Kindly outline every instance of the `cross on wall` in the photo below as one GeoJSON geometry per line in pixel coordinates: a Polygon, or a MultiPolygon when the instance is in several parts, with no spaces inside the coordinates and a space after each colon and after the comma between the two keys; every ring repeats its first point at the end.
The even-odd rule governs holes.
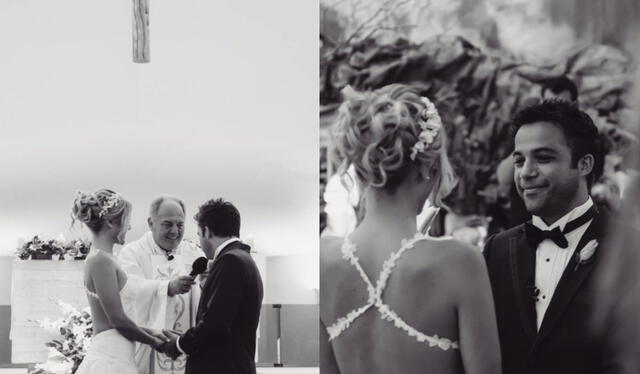
{"type": "Polygon", "coordinates": [[[148,0],[133,0],[133,61],[136,63],[147,63],[150,61],[149,50],[149,15],[148,0]]]}

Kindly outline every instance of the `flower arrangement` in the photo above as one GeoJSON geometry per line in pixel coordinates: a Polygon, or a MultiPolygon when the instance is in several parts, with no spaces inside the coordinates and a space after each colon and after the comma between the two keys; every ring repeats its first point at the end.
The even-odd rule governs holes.
{"type": "Polygon", "coordinates": [[[79,239],[74,239],[67,243],[65,247],[66,253],[73,257],[75,259],[84,259],[88,254],[91,247],[91,243],[88,239],[82,238],[77,238],[79,239]]]}
{"type": "Polygon", "coordinates": [[[61,307],[64,317],[53,321],[47,318],[35,321],[39,326],[52,333],[58,333],[63,339],[55,339],[45,344],[49,349],[49,358],[47,362],[37,364],[34,369],[30,370],[28,374],[72,374],[76,372],[86,353],[89,346],[92,333],[92,320],[88,307],[79,311],[69,304],[59,301],[58,304],[61,307]]]}
{"type": "Polygon", "coordinates": [[[30,240],[20,245],[16,251],[16,257],[22,260],[33,259],[51,259],[53,255],[58,255],[60,260],[64,260],[66,255],[73,256],[74,259],[84,259],[90,250],[91,244],[87,239],[74,239],[67,242],[62,236],[57,239],[43,240],[36,235],[30,240]]]}
{"type": "Polygon", "coordinates": [[[17,249],[16,254],[18,258],[25,260],[30,258],[39,258],[46,257],[51,258],[52,255],[64,255],[64,247],[60,245],[59,241],[53,240],[44,241],[36,235],[30,240],[26,242],[17,249]]]}

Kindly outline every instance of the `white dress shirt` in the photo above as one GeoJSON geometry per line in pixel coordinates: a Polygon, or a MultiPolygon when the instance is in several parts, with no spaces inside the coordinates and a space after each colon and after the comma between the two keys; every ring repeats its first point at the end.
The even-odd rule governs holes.
{"type": "MultiPolygon", "coordinates": [[[[240,239],[236,237],[232,237],[221,244],[214,250],[214,255],[212,260],[211,261],[215,260],[219,254],[221,250],[231,243],[238,241],[240,239]]],[[[176,346],[179,351],[183,354],[185,354],[184,350],[181,347],[179,343],[180,339],[180,337],[179,336],[176,340],[176,346]]]]}
{"type": "MultiPolygon", "coordinates": [[[[561,248],[555,244],[552,240],[546,239],[539,244],[536,253],[536,261],[535,280],[536,288],[540,291],[536,304],[537,324],[537,328],[540,329],[544,316],[552,298],[555,290],[565,269],[569,262],[580,240],[593,220],[589,220],[588,222],[565,235],[568,242],[568,248],[561,248]]],[[[532,224],[542,230],[551,230],[558,226],[560,230],[564,230],[567,223],[579,217],[590,209],[593,204],[593,200],[589,197],[585,203],[575,208],[552,224],[547,226],[539,216],[532,216],[532,224]]]]}

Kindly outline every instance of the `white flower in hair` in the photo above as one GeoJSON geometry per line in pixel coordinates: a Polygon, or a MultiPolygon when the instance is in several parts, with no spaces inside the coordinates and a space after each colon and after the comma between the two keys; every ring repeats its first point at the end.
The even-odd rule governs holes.
{"type": "Polygon", "coordinates": [[[98,214],[98,216],[102,218],[108,211],[118,205],[120,201],[120,196],[116,193],[112,193],[114,194],[109,195],[105,201],[102,205],[100,210],[98,214]]]}
{"type": "Polygon", "coordinates": [[[433,143],[442,126],[441,119],[435,106],[430,100],[425,97],[421,97],[421,101],[425,104],[426,108],[419,114],[418,123],[422,130],[419,135],[416,144],[412,147],[410,156],[411,160],[415,160],[416,156],[427,149],[429,145],[433,143]]]}

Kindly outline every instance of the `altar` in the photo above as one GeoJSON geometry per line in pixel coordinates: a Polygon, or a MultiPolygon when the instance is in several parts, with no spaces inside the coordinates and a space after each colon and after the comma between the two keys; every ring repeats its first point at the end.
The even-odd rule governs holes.
{"type": "Polygon", "coordinates": [[[63,316],[62,311],[57,303],[60,300],[78,309],[88,306],[83,286],[83,271],[84,261],[66,260],[62,261],[54,260],[14,260],[13,265],[11,284],[11,323],[10,338],[12,342],[12,350],[11,359],[12,363],[30,363],[47,361],[48,348],[44,344],[57,336],[49,333],[37,324],[36,320],[47,318],[56,319],[63,316]]]}

